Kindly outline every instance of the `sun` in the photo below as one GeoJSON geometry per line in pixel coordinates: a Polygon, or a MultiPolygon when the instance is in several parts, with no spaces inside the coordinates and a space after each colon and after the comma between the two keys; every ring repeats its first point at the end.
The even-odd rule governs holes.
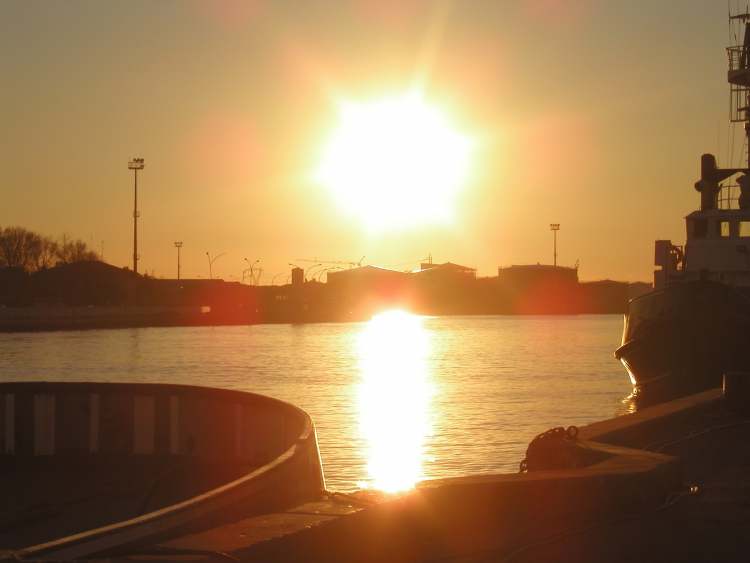
{"type": "Polygon", "coordinates": [[[327,188],[343,212],[358,219],[369,231],[402,230],[429,224],[443,224],[452,222],[458,194],[466,182],[474,142],[454,127],[443,112],[426,102],[420,92],[409,92],[402,95],[363,103],[347,102],[340,105],[338,124],[326,144],[315,175],[316,182],[327,188]]]}

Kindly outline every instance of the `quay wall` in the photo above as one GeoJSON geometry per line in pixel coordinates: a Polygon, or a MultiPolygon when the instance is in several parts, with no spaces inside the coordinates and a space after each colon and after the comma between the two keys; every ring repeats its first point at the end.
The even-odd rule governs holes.
{"type": "MultiPolygon", "coordinates": [[[[332,495],[328,504],[305,505],[291,511],[272,515],[276,526],[263,532],[254,518],[168,541],[165,546],[178,549],[212,549],[226,552],[244,561],[355,561],[359,562],[462,561],[534,561],[534,553],[525,558],[525,547],[568,535],[586,544],[588,534],[601,534],[602,553],[570,557],[582,561],[621,560],[624,554],[612,552],[605,541],[621,523],[637,526],[640,518],[657,513],[673,499],[685,494],[686,460],[642,448],[652,443],[692,434],[694,425],[722,413],[721,390],[712,390],[705,393],[580,428],[575,446],[591,455],[583,466],[564,469],[548,469],[519,474],[473,476],[423,482],[413,492],[393,498],[368,502],[368,496],[332,495]],[[319,518],[308,517],[301,524],[300,516],[316,511],[319,518]]],[[[648,541],[632,536],[631,545],[640,552],[648,549],[648,541]]]]}

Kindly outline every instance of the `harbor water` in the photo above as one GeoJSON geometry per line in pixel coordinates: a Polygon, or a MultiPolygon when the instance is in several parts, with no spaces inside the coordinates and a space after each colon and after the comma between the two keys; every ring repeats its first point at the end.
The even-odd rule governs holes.
{"type": "Polygon", "coordinates": [[[531,438],[553,426],[580,425],[627,412],[631,408],[626,398],[632,388],[625,370],[611,355],[620,342],[623,318],[618,315],[554,317],[550,316],[420,317],[397,311],[382,314],[365,323],[132,329],[0,334],[0,380],[156,382],[212,386],[256,392],[286,400],[306,410],[315,420],[328,489],[342,491],[370,488],[389,491],[406,490],[419,480],[486,473],[516,471],[531,438]]]}

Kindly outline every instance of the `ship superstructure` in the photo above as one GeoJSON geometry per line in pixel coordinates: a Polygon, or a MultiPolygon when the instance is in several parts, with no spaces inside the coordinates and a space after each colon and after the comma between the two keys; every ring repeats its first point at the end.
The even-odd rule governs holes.
{"type": "Polygon", "coordinates": [[[727,79],[730,85],[730,123],[742,123],[744,130],[743,163],[746,167],[718,168],[714,154],[704,154],[701,158],[701,176],[694,186],[700,194],[700,209],[686,216],[686,243],[684,247],[674,245],[668,240],[657,240],[655,244],[655,264],[658,268],[654,274],[654,288],[659,289],[674,281],[711,280],[734,286],[750,287],[750,156],[748,141],[750,134],[750,12],[729,16],[733,38],[744,37],[742,43],[727,47],[728,63],[727,79]]]}
{"type": "Polygon", "coordinates": [[[729,67],[727,77],[730,87],[730,122],[744,127],[740,166],[731,166],[733,156],[730,151],[730,167],[720,168],[713,154],[705,154],[701,156],[700,177],[694,187],[700,194],[700,208],[686,216],[686,242],[683,248],[667,240],[656,240],[654,290],[631,301],[628,306],[621,345],[614,354],[628,369],[636,393],[664,398],[721,385],[723,375],[731,371],[750,371],[750,156],[750,28],[750,12],[729,16],[733,45],[727,48],[729,67]]]}

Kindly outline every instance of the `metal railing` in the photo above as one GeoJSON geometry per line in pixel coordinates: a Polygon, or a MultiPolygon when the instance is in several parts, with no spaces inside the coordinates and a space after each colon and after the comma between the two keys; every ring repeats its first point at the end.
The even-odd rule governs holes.
{"type": "Polygon", "coordinates": [[[743,46],[733,46],[727,48],[728,61],[729,65],[729,71],[734,71],[748,68],[748,62],[750,62],[750,48],[743,46]]]}
{"type": "Polygon", "coordinates": [[[740,188],[738,184],[734,183],[730,184],[726,184],[722,185],[718,195],[718,209],[726,210],[739,209],[739,200],[740,188]]]}
{"type": "Polygon", "coordinates": [[[728,80],[730,84],[730,120],[733,122],[741,122],[748,121],[748,111],[750,104],[750,48],[743,46],[735,46],[727,48],[728,62],[728,80]]]}

